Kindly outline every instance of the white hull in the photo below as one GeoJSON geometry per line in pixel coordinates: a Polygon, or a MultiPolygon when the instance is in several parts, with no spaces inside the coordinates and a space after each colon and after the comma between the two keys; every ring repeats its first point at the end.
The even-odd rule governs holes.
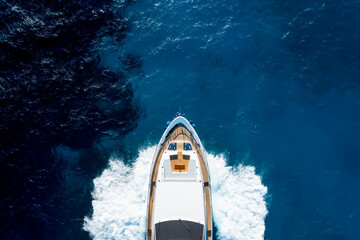
{"type": "Polygon", "coordinates": [[[152,164],[149,183],[147,221],[147,229],[146,240],[153,240],[172,239],[207,240],[212,239],[213,232],[212,217],[211,188],[208,164],[206,158],[206,153],[195,130],[190,122],[180,115],[173,120],[166,129],[157,147],[152,164]]]}

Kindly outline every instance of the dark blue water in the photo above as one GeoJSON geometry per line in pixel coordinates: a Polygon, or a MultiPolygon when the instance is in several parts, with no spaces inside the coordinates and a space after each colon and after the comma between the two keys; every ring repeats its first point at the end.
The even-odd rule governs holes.
{"type": "Polygon", "coordinates": [[[84,216],[92,213],[91,201],[92,181],[107,165],[109,156],[115,152],[132,162],[141,146],[157,143],[162,133],[163,125],[181,108],[196,124],[207,151],[226,154],[229,165],[243,164],[255,166],[268,190],[266,197],[269,212],[265,222],[265,239],[360,239],[358,227],[360,223],[360,72],[360,1],[220,1],[205,1],[1,1],[0,6],[0,137],[0,235],[4,239],[90,239],[89,234],[82,229],[84,216]]]}

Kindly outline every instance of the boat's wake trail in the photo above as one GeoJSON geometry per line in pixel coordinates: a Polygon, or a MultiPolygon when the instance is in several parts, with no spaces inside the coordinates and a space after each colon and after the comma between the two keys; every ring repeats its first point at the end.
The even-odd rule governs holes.
{"type": "Polygon", "coordinates": [[[264,197],[267,192],[267,187],[262,185],[260,176],[255,174],[255,167],[239,165],[235,167],[226,166],[224,155],[215,155],[209,154],[208,157],[212,188],[212,193],[213,211],[215,224],[218,230],[217,235],[217,239],[263,239],[265,228],[265,218],[267,213],[266,204],[264,197]]]}
{"type": "MultiPolygon", "coordinates": [[[[94,180],[94,190],[92,194],[93,198],[93,212],[91,217],[85,217],[84,222],[84,229],[89,232],[94,239],[145,239],[146,200],[148,181],[152,158],[155,151],[155,146],[139,150],[139,156],[132,166],[125,165],[120,159],[110,158],[109,166],[100,176],[94,180]]],[[[262,185],[260,176],[256,175],[253,167],[244,166],[240,165],[235,168],[226,166],[225,159],[222,155],[215,156],[209,153],[208,158],[212,184],[212,198],[215,224],[218,229],[216,239],[263,239],[265,227],[264,219],[267,213],[266,205],[264,197],[267,191],[266,187],[262,185]]]]}

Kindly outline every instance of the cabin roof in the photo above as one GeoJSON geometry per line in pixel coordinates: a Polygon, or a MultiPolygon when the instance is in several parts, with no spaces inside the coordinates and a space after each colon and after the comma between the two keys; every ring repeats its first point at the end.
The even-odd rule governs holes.
{"type": "Polygon", "coordinates": [[[178,219],[190,220],[204,224],[205,220],[204,197],[203,186],[201,182],[188,182],[184,181],[174,182],[175,181],[169,182],[163,181],[165,182],[157,182],[156,190],[154,216],[154,224],[162,221],[178,219]]]}

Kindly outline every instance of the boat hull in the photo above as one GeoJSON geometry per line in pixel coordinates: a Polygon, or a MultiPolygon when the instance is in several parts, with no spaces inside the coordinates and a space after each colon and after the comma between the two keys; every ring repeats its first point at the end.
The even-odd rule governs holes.
{"type": "Polygon", "coordinates": [[[155,235],[156,229],[154,219],[156,219],[156,211],[159,211],[160,206],[155,206],[158,200],[156,200],[157,186],[160,182],[159,178],[161,169],[163,166],[165,155],[168,154],[169,144],[176,142],[190,144],[198,165],[200,174],[199,178],[202,185],[201,188],[203,203],[205,220],[204,223],[204,230],[200,239],[204,239],[208,240],[213,239],[212,207],[211,196],[211,187],[208,163],[207,164],[206,153],[200,140],[195,130],[190,122],[186,120],[183,116],[178,116],[168,126],[158,144],[153,160],[150,174],[148,194],[147,203],[148,203],[146,228],[147,227],[146,239],[150,240],[157,239],[162,239],[155,235]]]}

